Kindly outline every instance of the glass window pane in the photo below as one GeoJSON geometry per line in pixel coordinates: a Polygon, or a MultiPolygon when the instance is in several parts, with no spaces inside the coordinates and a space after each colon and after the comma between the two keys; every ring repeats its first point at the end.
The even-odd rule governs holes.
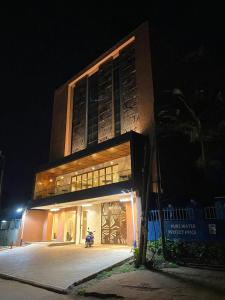
{"type": "Polygon", "coordinates": [[[99,172],[98,171],[94,171],[94,178],[98,178],[99,175],[98,174],[99,172]]]}
{"type": "Polygon", "coordinates": [[[111,168],[113,168],[113,173],[117,173],[118,171],[118,165],[115,165],[111,168]]]}
{"type": "Polygon", "coordinates": [[[106,184],[108,184],[112,183],[112,176],[113,175],[109,174],[107,175],[106,176],[106,184]]]}
{"type": "Polygon", "coordinates": [[[106,170],[106,174],[111,174],[112,172],[112,167],[107,167],[106,170]]]}
{"type": "Polygon", "coordinates": [[[87,188],[91,188],[92,186],[92,179],[88,179],[87,186],[87,188]]]}
{"type": "Polygon", "coordinates": [[[93,181],[93,187],[97,187],[98,185],[98,178],[94,178],[93,181]]]}
{"type": "Polygon", "coordinates": [[[105,169],[101,169],[99,170],[100,176],[106,175],[105,174],[105,169]]]}
{"type": "Polygon", "coordinates": [[[105,185],[105,176],[100,176],[99,179],[99,185],[102,186],[100,185],[105,185]]]}

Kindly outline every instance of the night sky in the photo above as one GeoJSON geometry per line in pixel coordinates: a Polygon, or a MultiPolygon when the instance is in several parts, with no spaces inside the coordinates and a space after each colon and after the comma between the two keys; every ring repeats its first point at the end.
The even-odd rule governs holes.
{"type": "Polygon", "coordinates": [[[149,7],[139,1],[135,7],[131,4],[122,8],[113,1],[114,7],[111,11],[111,3],[109,2],[99,8],[89,6],[88,1],[82,9],[68,2],[60,1],[58,5],[54,2],[52,6],[42,5],[38,2],[37,6],[17,7],[12,3],[6,7],[1,7],[0,14],[0,34],[1,40],[0,55],[1,65],[0,72],[1,80],[0,135],[0,148],[6,157],[6,167],[4,181],[4,206],[19,205],[28,201],[31,196],[32,186],[35,169],[48,161],[51,121],[54,90],[126,35],[144,21],[149,20],[151,25],[152,39],[156,42],[163,39],[175,46],[177,53],[184,50],[191,51],[204,44],[217,50],[217,45],[224,45],[225,32],[224,27],[223,9],[218,7],[208,7],[194,4],[190,1],[186,2],[189,6],[171,4],[173,1],[157,1],[149,7]]]}

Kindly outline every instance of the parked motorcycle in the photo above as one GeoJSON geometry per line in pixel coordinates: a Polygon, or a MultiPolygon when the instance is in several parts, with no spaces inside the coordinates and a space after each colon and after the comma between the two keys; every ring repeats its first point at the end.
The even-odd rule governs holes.
{"type": "Polygon", "coordinates": [[[90,247],[94,244],[94,232],[93,232],[88,229],[87,233],[88,231],[88,233],[85,240],[85,248],[90,247]]]}

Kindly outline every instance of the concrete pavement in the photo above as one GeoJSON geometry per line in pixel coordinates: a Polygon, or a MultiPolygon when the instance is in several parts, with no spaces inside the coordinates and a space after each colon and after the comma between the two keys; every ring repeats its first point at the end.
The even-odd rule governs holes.
{"type": "Polygon", "coordinates": [[[69,245],[63,246],[48,247],[44,242],[40,244],[35,244],[6,251],[0,252],[0,276],[4,276],[7,278],[17,279],[38,286],[61,292],[65,292],[70,285],[79,282],[132,256],[130,248],[122,246],[95,246],[91,248],[85,248],[82,246],[69,245]]]}
{"type": "MultiPolygon", "coordinates": [[[[29,285],[14,281],[0,279],[0,298],[3,300],[26,300],[30,299],[35,300],[69,300],[74,299],[72,296],[56,294],[57,293],[52,292],[39,288],[29,285]]],[[[76,297],[75,300],[79,299],[79,297],[76,297]]]]}
{"type": "Polygon", "coordinates": [[[179,267],[180,268],[166,269],[154,272],[147,270],[140,270],[128,273],[115,274],[108,278],[102,280],[94,279],[77,287],[74,288],[73,292],[75,296],[78,290],[82,290],[86,300],[93,299],[86,296],[100,295],[99,296],[114,294],[119,298],[120,297],[129,300],[151,300],[178,300],[182,299],[187,300],[225,300],[225,272],[211,271],[179,267]]]}

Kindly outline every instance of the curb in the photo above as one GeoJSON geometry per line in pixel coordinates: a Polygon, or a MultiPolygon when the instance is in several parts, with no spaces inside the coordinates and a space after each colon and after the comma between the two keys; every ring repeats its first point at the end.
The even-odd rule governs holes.
{"type": "Polygon", "coordinates": [[[68,294],[67,289],[62,289],[49,285],[47,285],[30,280],[28,280],[12,276],[13,275],[4,274],[0,273],[0,278],[6,280],[11,280],[26,284],[28,284],[32,286],[40,288],[53,292],[60,294],[68,294]]]}

